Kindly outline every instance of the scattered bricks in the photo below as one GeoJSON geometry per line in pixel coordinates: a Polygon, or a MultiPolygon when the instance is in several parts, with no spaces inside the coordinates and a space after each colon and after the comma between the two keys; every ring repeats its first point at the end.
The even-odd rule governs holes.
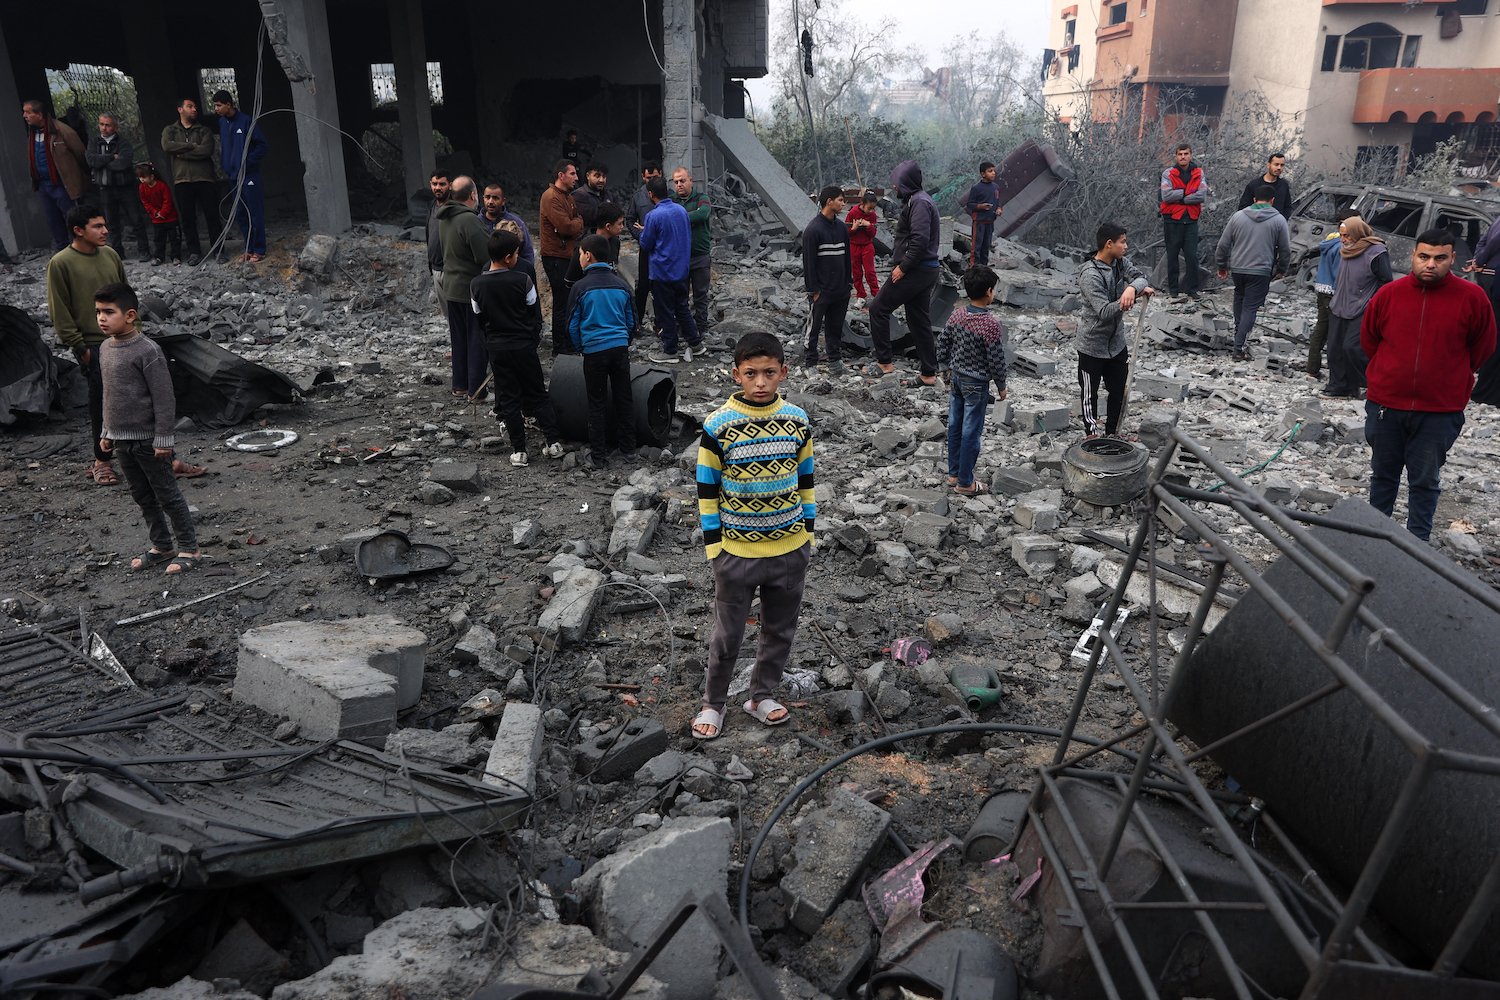
{"type": "Polygon", "coordinates": [[[525,548],[532,547],[540,540],[542,532],[539,524],[532,520],[523,520],[516,523],[513,527],[513,544],[518,547],[525,548]]]}
{"type": "Polygon", "coordinates": [[[1011,363],[1011,370],[1016,373],[1031,378],[1039,378],[1046,375],[1054,374],[1057,370],[1058,364],[1056,360],[1036,352],[1028,351],[1017,351],[1015,356],[1011,363]]]}
{"type": "Polygon", "coordinates": [[[1062,495],[1060,490],[1049,489],[1033,491],[1018,497],[1013,513],[1016,524],[1035,532],[1048,532],[1056,530],[1060,526],[1062,495]]]}
{"type": "Polygon", "coordinates": [[[852,981],[875,955],[877,940],[869,914],[863,904],[855,900],[845,900],[834,912],[811,939],[797,954],[792,967],[829,996],[845,996],[852,981]]]}
{"type": "Polygon", "coordinates": [[[284,622],[251,629],[242,635],[233,698],[293,720],[304,737],[317,740],[340,737],[375,742],[393,728],[396,711],[415,705],[420,698],[427,637],[386,615],[342,621],[284,622]]]}
{"type": "Polygon", "coordinates": [[[1270,502],[1276,504],[1286,504],[1291,502],[1298,494],[1301,488],[1281,472],[1271,472],[1266,475],[1259,488],[1259,492],[1270,502]]]}
{"type": "Polygon", "coordinates": [[[579,566],[567,570],[558,581],[557,590],[540,615],[537,626],[546,632],[556,632],[567,642],[579,642],[588,630],[592,616],[602,599],[605,579],[602,573],[587,567],[579,566]]]}
{"type": "Polygon", "coordinates": [[[1032,454],[1032,463],[1037,472],[1051,471],[1060,475],[1062,471],[1064,450],[1061,446],[1055,446],[1045,449],[1040,449],[1032,454]]]}
{"type": "Polygon", "coordinates": [[[1219,399],[1232,408],[1253,414],[1257,411],[1259,403],[1254,395],[1231,387],[1219,387],[1212,391],[1211,398],[1219,399]]]}
{"type": "Polygon", "coordinates": [[[1024,534],[1011,537],[1011,547],[1012,557],[1028,576],[1034,579],[1042,579],[1051,574],[1060,559],[1062,543],[1049,536],[1036,534],[1024,534]]]}
{"type": "Polygon", "coordinates": [[[1314,442],[1321,438],[1328,426],[1322,413],[1315,408],[1303,406],[1291,406],[1284,412],[1281,421],[1282,431],[1291,431],[1300,421],[1301,425],[1292,440],[1314,442]]]}
{"type": "Polygon", "coordinates": [[[917,513],[906,520],[903,530],[903,541],[909,545],[935,549],[941,547],[954,523],[951,518],[928,513],[917,513]]]}
{"type": "Polygon", "coordinates": [[[441,485],[453,491],[476,494],[482,491],[483,481],[477,463],[466,461],[436,463],[429,469],[428,480],[441,485]]]}
{"type": "Polygon", "coordinates": [[[828,794],[824,805],[805,813],[798,825],[794,850],[796,867],[781,880],[780,886],[789,899],[789,917],[794,926],[808,935],[814,935],[856,884],[883,844],[891,823],[891,815],[841,787],[828,794]]]}
{"type": "MultiPolygon", "coordinates": [[[[652,942],[664,916],[673,910],[686,894],[699,897],[707,892],[725,900],[730,850],[734,838],[733,825],[725,818],[668,818],[657,828],[606,857],[574,882],[574,889],[582,894],[600,937],[611,947],[633,952],[652,942]]],[[[714,995],[721,946],[703,916],[694,914],[651,964],[651,975],[665,983],[667,1000],[695,1000],[714,995]]]]}
{"type": "Polygon", "coordinates": [[[1142,444],[1154,451],[1165,446],[1170,437],[1171,432],[1178,424],[1180,417],[1179,411],[1165,407],[1152,407],[1142,415],[1137,432],[1142,444]]]}
{"type": "Polygon", "coordinates": [[[616,517],[629,511],[648,509],[654,505],[655,497],[651,490],[632,484],[626,484],[617,489],[611,499],[611,513],[616,517]]]}
{"type": "Polygon", "coordinates": [[[419,729],[400,729],[387,736],[384,747],[387,754],[404,756],[425,762],[435,762],[440,766],[467,766],[487,756],[487,747],[475,741],[478,725],[472,722],[450,725],[439,731],[419,729]]]}
{"type": "Polygon", "coordinates": [[[612,557],[628,552],[643,553],[649,545],[660,522],[660,514],[653,508],[644,510],[630,510],[619,514],[616,518],[608,546],[608,554],[612,557]]]}
{"type": "Polygon", "coordinates": [[[454,491],[443,485],[429,480],[425,480],[417,485],[416,496],[419,501],[430,506],[444,505],[453,502],[456,496],[454,491]]]}
{"type": "Polygon", "coordinates": [[[536,766],[541,753],[543,726],[541,708],[536,705],[524,702],[511,702],[506,705],[491,749],[483,778],[484,783],[507,790],[517,790],[534,796],[536,788],[536,766]]]}
{"type": "Polygon", "coordinates": [[[1163,377],[1147,373],[1137,373],[1132,384],[1132,391],[1141,396],[1176,401],[1187,400],[1190,384],[1183,380],[1163,377]]]}
{"type": "Polygon", "coordinates": [[[1040,487],[1042,481],[1033,470],[1022,467],[997,469],[992,475],[991,487],[994,492],[1012,495],[1019,495],[1031,492],[1040,487]]]}
{"type": "Polygon", "coordinates": [[[454,659],[461,663],[480,666],[492,670],[498,663],[497,638],[494,632],[484,626],[472,624],[453,649],[454,659]]]}
{"type": "Polygon", "coordinates": [[[915,567],[916,561],[907,544],[890,540],[884,540],[876,543],[875,556],[882,564],[904,572],[915,567]]]}
{"type": "Polygon", "coordinates": [[[635,719],[616,729],[586,741],[575,748],[575,766],[580,773],[596,783],[607,783],[632,775],[649,760],[667,749],[668,736],[660,723],[646,719],[635,719]]]}
{"type": "Polygon", "coordinates": [[[1071,422],[1071,412],[1067,406],[1032,410],[1023,409],[1014,411],[1014,422],[1017,429],[1027,433],[1038,434],[1067,429],[1071,422]]]}

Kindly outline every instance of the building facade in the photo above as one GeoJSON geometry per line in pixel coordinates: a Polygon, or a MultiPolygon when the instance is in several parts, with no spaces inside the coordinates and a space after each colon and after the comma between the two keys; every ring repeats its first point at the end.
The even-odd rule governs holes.
{"type": "Polygon", "coordinates": [[[1053,0],[1052,29],[1043,62],[1043,90],[1048,107],[1066,120],[1118,121],[1126,113],[1153,121],[1158,114],[1194,114],[1212,119],[1233,111],[1238,103],[1260,98],[1287,118],[1290,135],[1301,134],[1303,165],[1321,173],[1355,169],[1368,178],[1396,179],[1415,157],[1454,137],[1464,140],[1467,160],[1495,173],[1500,166],[1500,0],[1406,0],[1402,3],[1350,0],[1053,0]]]}

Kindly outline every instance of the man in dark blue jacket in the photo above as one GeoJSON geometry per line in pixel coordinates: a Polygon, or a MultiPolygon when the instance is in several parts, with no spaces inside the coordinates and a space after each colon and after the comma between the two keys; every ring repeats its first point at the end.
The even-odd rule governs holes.
{"type": "Polygon", "coordinates": [[[638,237],[641,250],[649,255],[653,300],[656,318],[661,327],[661,353],[651,359],[658,363],[692,362],[696,350],[701,350],[702,336],[696,325],[689,303],[689,269],[692,245],[691,224],[687,210],[668,194],[665,180],[658,176],[648,182],[647,189],[654,205],[638,237]],[[679,332],[686,338],[686,348],[682,358],[677,355],[679,332]]]}
{"type": "Polygon", "coordinates": [[[970,216],[972,227],[972,242],[971,265],[988,266],[996,219],[1003,211],[1000,201],[1000,190],[996,181],[997,169],[994,163],[986,161],[980,164],[980,180],[972,186],[964,202],[964,210],[970,216]]]}
{"type": "Polygon", "coordinates": [[[842,217],[845,204],[842,188],[828,185],[819,194],[820,213],[804,228],[802,235],[804,281],[809,300],[810,310],[805,333],[805,366],[817,366],[819,359],[818,349],[819,329],[824,331],[829,369],[837,374],[844,368],[840,357],[842,332],[851,296],[852,280],[849,230],[842,217]]]}
{"type": "Polygon", "coordinates": [[[940,220],[935,204],[922,187],[922,171],[915,159],[901,162],[891,173],[890,183],[903,203],[893,236],[892,258],[896,263],[886,284],[882,286],[870,311],[871,331],[878,370],[882,375],[895,372],[890,334],[890,317],[896,308],[904,306],[906,320],[917,350],[921,385],[936,384],[936,355],[930,313],[932,295],[939,278],[940,220]]]}
{"type": "Polygon", "coordinates": [[[568,303],[569,331],[573,344],[583,354],[583,370],[588,403],[589,454],[579,464],[590,471],[605,468],[609,433],[613,429],[619,449],[627,459],[633,456],[635,447],[634,410],[628,349],[637,327],[632,288],[615,271],[607,256],[610,252],[608,237],[595,233],[580,241],[579,258],[584,270],[583,277],[572,286],[568,303]]]}
{"type": "Polygon", "coordinates": [[[235,216],[245,240],[245,251],[241,259],[248,262],[258,262],[264,258],[266,251],[266,235],[264,221],[264,196],[260,167],[269,147],[263,132],[250,117],[235,107],[233,95],[221,88],[212,98],[215,113],[219,118],[221,165],[235,194],[233,204],[235,216]]]}

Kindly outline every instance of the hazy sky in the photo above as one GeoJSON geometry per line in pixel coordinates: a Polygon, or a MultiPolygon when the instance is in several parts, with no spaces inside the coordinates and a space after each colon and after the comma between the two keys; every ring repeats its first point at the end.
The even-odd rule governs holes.
{"type": "MultiPolygon", "coordinates": [[[[1047,35],[1047,24],[1051,6],[1049,0],[998,0],[984,5],[969,0],[850,0],[842,6],[852,30],[857,30],[857,24],[874,25],[887,17],[896,23],[896,36],[902,46],[922,52],[924,64],[933,67],[940,65],[940,54],[952,37],[968,33],[987,38],[1003,30],[1038,66],[1047,35]]],[[[781,27],[791,19],[791,0],[770,0],[771,44],[777,44],[781,27]]],[[[756,109],[769,109],[771,95],[770,78],[747,81],[756,109]]]]}

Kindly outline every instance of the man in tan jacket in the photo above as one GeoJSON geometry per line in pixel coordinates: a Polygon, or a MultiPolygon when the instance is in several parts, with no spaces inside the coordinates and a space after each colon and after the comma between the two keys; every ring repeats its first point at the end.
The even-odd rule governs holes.
{"type": "Polygon", "coordinates": [[[51,234],[53,250],[59,251],[71,243],[71,234],[65,218],[87,189],[87,178],[82,161],[85,154],[85,145],[74,130],[52,116],[45,101],[28,99],[22,106],[23,119],[29,128],[28,159],[33,186],[41,201],[51,234]]]}

